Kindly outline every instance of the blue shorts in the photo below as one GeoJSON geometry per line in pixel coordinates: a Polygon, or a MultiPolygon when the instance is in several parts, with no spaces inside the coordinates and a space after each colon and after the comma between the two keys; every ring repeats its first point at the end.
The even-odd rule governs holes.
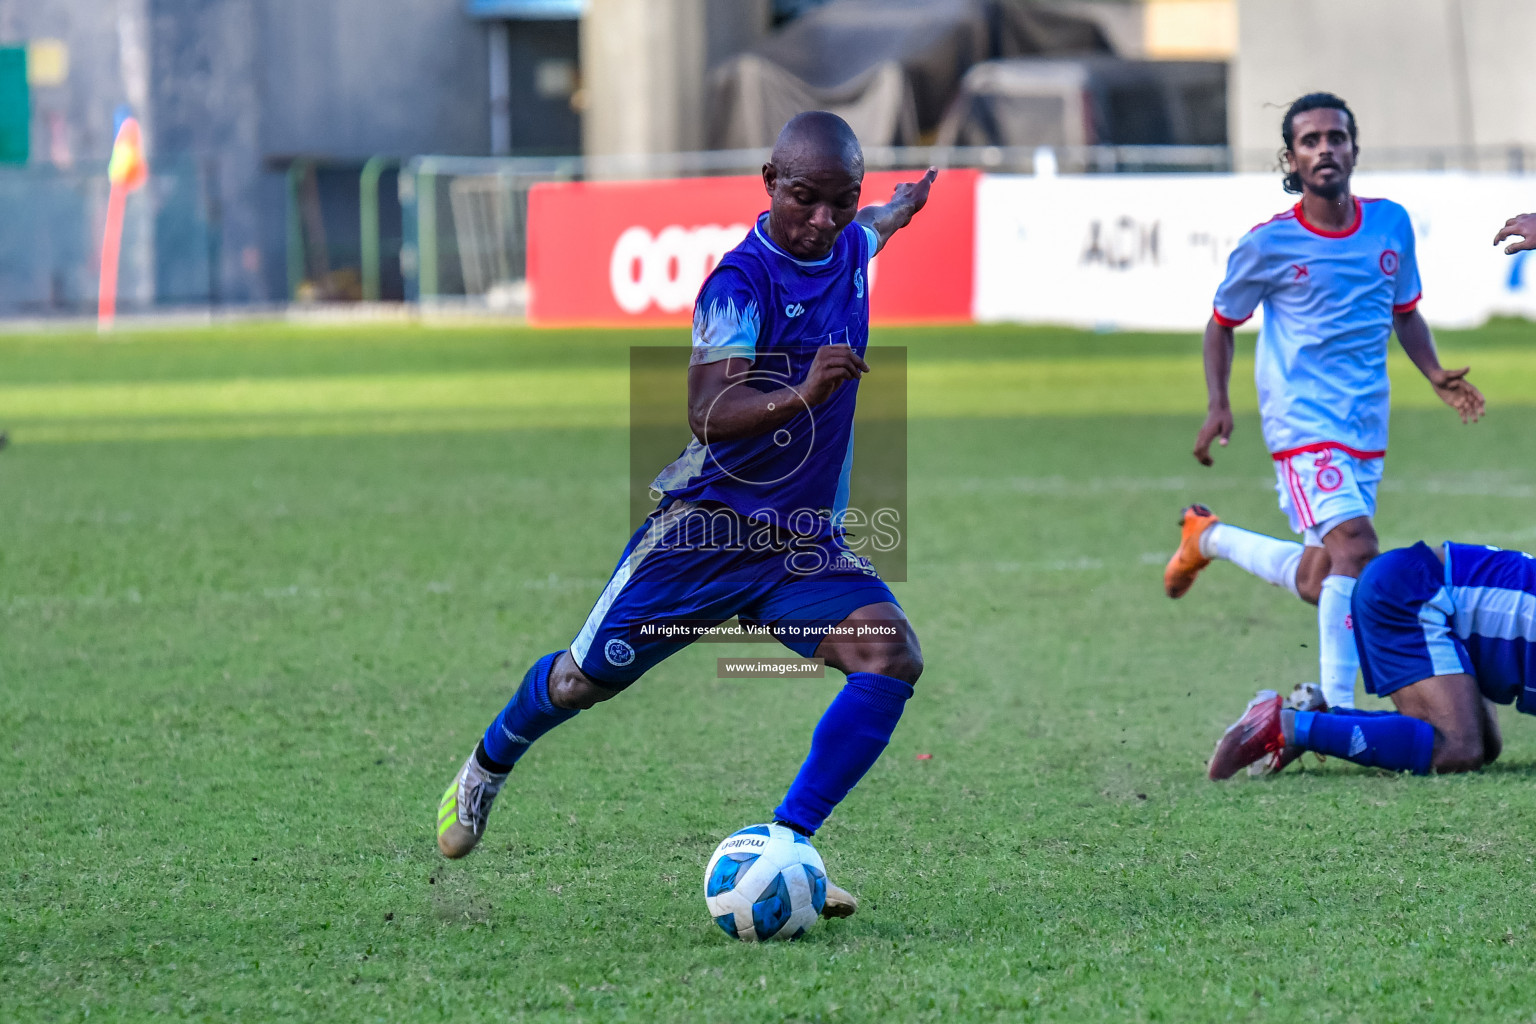
{"type": "Polygon", "coordinates": [[[828,629],[864,606],[897,600],[868,559],[848,549],[839,538],[799,539],[776,534],[720,505],[675,502],[652,514],[630,540],[614,572],[569,650],[585,676],[608,689],[622,689],[695,639],[685,631],[737,617],[744,626],[767,626],[772,637],[803,657],[812,657],[828,629]]]}
{"type": "MultiPolygon", "coordinates": [[[[1357,584],[1352,597],[1352,622],[1366,692],[1383,697],[1412,684],[1434,676],[1465,674],[1476,676],[1464,642],[1451,631],[1451,619],[1456,610],[1445,581],[1445,567],[1431,549],[1421,541],[1410,548],[1395,549],[1380,555],[1367,566],[1357,584]]],[[[1510,695],[1484,695],[1507,704],[1510,695]]]]}

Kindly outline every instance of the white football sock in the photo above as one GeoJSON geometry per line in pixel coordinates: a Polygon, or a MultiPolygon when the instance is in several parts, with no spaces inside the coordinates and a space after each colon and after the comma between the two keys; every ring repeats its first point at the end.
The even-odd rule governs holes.
{"type": "Polygon", "coordinates": [[[1359,668],[1359,659],[1352,628],[1351,599],[1356,583],[1355,578],[1339,575],[1329,575],[1323,580],[1318,606],[1321,686],[1328,705],[1333,708],[1353,708],[1356,676],[1359,668]]]}
{"type": "Polygon", "coordinates": [[[1305,547],[1300,543],[1282,540],[1249,531],[1224,523],[1218,523],[1205,530],[1200,539],[1201,553],[1206,557],[1227,560],[1268,582],[1297,594],[1297,571],[1305,547]]]}

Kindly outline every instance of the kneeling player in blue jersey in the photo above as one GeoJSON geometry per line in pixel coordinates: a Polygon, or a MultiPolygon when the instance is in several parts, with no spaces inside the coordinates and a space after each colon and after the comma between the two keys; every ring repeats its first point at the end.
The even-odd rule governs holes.
{"type": "MultiPolygon", "coordinates": [[[[810,111],[786,124],[762,173],[771,208],[707,278],[696,301],[688,389],[690,445],[652,484],[664,498],[627,545],[610,580],[569,648],[539,658],[448,788],[438,810],[440,852],[453,859],[468,854],[482,837],[491,804],[531,742],[576,714],[616,695],[694,638],[670,627],[739,620],[766,627],[800,656],[819,657],[848,677],[814,731],[808,756],[773,817],[806,837],[812,835],[884,751],[923,667],[918,640],[895,598],[869,562],[844,543],[855,402],[868,339],[870,259],[925,205],[936,171],[898,188],[889,204],[859,209],[864,156],[850,127],[834,114],[810,111]]],[[[825,914],[844,917],[857,907],[852,896],[829,882],[825,914]]]]}
{"type": "Polygon", "coordinates": [[[1502,745],[1494,705],[1513,703],[1518,711],[1536,715],[1536,555],[1450,542],[1434,549],[1423,543],[1379,555],[1362,573],[1352,599],[1353,626],[1366,691],[1393,700],[1397,712],[1289,709],[1274,691],[1262,691],[1220,741],[1208,768],[1211,779],[1226,779],[1245,766],[1268,758],[1275,771],[1308,750],[1368,766],[1416,773],[1472,771],[1497,759],[1502,745]]]}

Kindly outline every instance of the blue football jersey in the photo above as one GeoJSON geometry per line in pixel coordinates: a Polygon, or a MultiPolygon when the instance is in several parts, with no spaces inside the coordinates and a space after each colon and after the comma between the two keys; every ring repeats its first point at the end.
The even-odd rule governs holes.
{"type": "MultiPolygon", "coordinates": [[[[737,357],[751,360],[750,368],[734,385],[769,392],[804,383],[817,350],[825,345],[848,344],[862,357],[868,344],[868,263],[879,245],[876,233],[855,221],[837,237],[830,255],[818,261],[795,260],[767,237],[765,213],[744,240],[724,256],[704,284],[695,303],[692,361],[696,364],[737,357]]],[[[696,435],[679,458],[654,479],[653,488],[675,499],[720,502],[742,515],[807,537],[837,533],[848,502],[857,381],[843,382],[829,399],[812,409],[802,401],[799,413],[777,429],[752,437],[720,442],[696,435]]]]}
{"type": "MultiPolygon", "coordinates": [[[[1494,700],[1511,700],[1528,688],[1536,689],[1536,557],[1519,551],[1446,542],[1446,581],[1454,611],[1450,618],[1451,631],[1462,641],[1481,689],[1494,700]]],[[[1536,711],[1522,706],[1522,711],[1536,711]]]]}

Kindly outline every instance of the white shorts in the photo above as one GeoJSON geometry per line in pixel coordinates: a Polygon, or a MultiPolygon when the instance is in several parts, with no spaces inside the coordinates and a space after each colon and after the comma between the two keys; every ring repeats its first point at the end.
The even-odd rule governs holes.
{"type": "Polygon", "coordinates": [[[1323,547],[1322,538],[1343,522],[1357,517],[1374,517],[1377,505],[1376,497],[1383,470],[1382,454],[1352,452],[1331,444],[1321,444],[1274,454],[1280,508],[1288,517],[1293,531],[1303,536],[1306,546],[1323,547]]]}

